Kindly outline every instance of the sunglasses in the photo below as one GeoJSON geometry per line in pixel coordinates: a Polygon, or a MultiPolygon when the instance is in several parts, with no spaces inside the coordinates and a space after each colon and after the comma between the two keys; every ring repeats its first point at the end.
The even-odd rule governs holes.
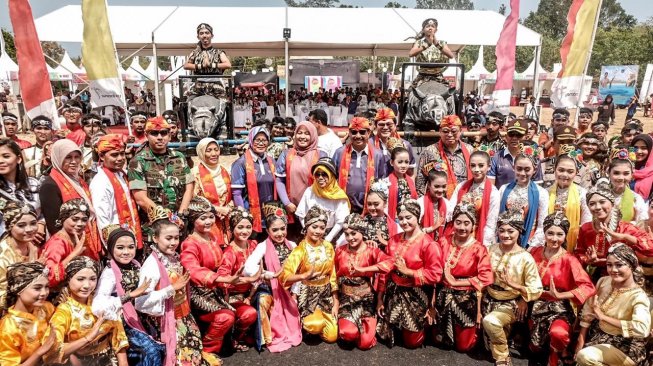
{"type": "Polygon", "coordinates": [[[148,132],[149,135],[154,137],[159,136],[164,136],[162,137],[168,136],[169,132],[169,130],[154,130],[148,132]]]}
{"type": "Polygon", "coordinates": [[[353,136],[359,135],[363,135],[367,134],[368,131],[366,130],[350,130],[350,134],[353,136]]]}
{"type": "Polygon", "coordinates": [[[520,133],[512,131],[507,133],[507,136],[512,137],[523,137],[524,135],[520,133]]]}
{"type": "Polygon", "coordinates": [[[328,174],[324,172],[316,172],[315,174],[314,172],[314,177],[317,178],[323,177],[324,178],[328,178],[328,174]]]}

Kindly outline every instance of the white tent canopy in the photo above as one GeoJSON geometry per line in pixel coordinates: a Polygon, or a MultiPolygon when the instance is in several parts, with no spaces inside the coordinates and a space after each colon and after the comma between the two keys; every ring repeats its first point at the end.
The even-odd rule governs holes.
{"type": "Polygon", "coordinates": [[[4,39],[0,36],[0,80],[8,80],[17,79],[18,66],[9,56],[6,52],[5,48],[4,39]],[[16,73],[16,75],[12,75],[12,73],[16,73]]]}
{"type": "Polygon", "coordinates": [[[68,73],[80,74],[83,71],[77,66],[76,66],[70,57],[67,51],[66,51],[58,67],[60,67],[66,71],[68,73]]]}
{"type": "Polygon", "coordinates": [[[490,72],[485,68],[484,64],[483,45],[481,45],[479,49],[479,54],[477,60],[470,70],[466,71],[465,76],[465,80],[478,80],[484,76],[490,75],[490,72]]]}
{"type": "MultiPolygon", "coordinates": [[[[523,77],[532,79],[534,77],[535,71],[535,61],[536,63],[535,56],[532,61],[528,67],[522,72],[523,77]]],[[[544,77],[545,79],[548,73],[541,65],[542,64],[538,64],[538,73],[540,78],[544,77]]]]}
{"type": "MultiPolygon", "coordinates": [[[[230,56],[284,56],[283,30],[286,26],[286,8],[288,13],[288,27],[292,30],[288,52],[292,56],[406,56],[413,40],[403,40],[419,31],[423,20],[432,16],[439,20],[438,38],[446,40],[452,50],[456,51],[467,45],[496,45],[505,20],[504,16],[493,11],[477,10],[440,10],[373,8],[300,8],[266,7],[108,6],[109,18],[114,42],[119,53],[128,54],[148,45],[140,54],[151,55],[152,32],[156,29],[154,36],[158,55],[186,55],[196,46],[196,28],[199,23],[208,22],[214,26],[214,45],[225,50],[230,56]],[[329,31],[322,31],[314,22],[318,19],[328,25],[329,31]]],[[[36,19],[36,27],[41,41],[75,42],[82,43],[83,23],[80,5],[67,5],[36,19]],[[61,23],[62,18],[67,21],[64,27],[61,23]]],[[[539,34],[519,24],[517,34],[517,46],[540,46],[539,34]]]]}

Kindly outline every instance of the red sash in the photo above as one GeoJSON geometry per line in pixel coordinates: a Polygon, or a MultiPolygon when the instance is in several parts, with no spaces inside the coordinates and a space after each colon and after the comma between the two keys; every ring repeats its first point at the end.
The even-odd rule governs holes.
{"type": "Polygon", "coordinates": [[[142,235],[140,221],[134,199],[128,200],[128,196],[129,192],[125,192],[115,173],[105,167],[101,167],[107,176],[113,188],[115,202],[120,224],[126,223],[130,229],[136,236],[137,245],[138,249],[141,249],[143,245],[142,235]]]}
{"type": "MultiPolygon", "coordinates": [[[[438,146],[439,153],[442,160],[446,163],[447,175],[447,193],[446,198],[450,199],[455,188],[457,184],[456,177],[453,170],[453,167],[446,154],[444,146],[442,141],[439,141],[438,146]]],[[[462,151],[467,171],[466,177],[468,180],[471,176],[471,172],[469,166],[470,154],[463,142],[459,142],[462,151]]]]}
{"type": "MultiPolygon", "coordinates": [[[[432,227],[439,223],[438,229],[439,238],[443,237],[444,227],[444,221],[446,218],[446,204],[443,198],[439,199],[438,204],[438,209],[441,222],[437,223],[434,222],[434,205],[429,193],[424,196],[424,213],[422,221],[422,228],[432,227]]],[[[435,239],[434,231],[428,234],[432,239],[435,239]]]]}
{"type": "MultiPolygon", "coordinates": [[[[476,229],[476,240],[483,244],[483,233],[487,220],[487,215],[489,210],[490,202],[490,198],[492,189],[492,185],[489,180],[490,179],[485,179],[483,190],[482,203],[480,212],[477,212],[478,219],[478,223],[476,229]]],[[[461,187],[458,193],[457,198],[457,203],[459,203],[464,195],[469,191],[473,184],[473,179],[468,179],[461,187]]]]}
{"type": "MultiPolygon", "coordinates": [[[[353,149],[351,144],[347,144],[344,150],[341,158],[338,184],[342,189],[346,191],[346,187],[348,182],[352,151],[353,149]]],[[[367,161],[366,184],[365,190],[363,216],[366,212],[367,196],[371,182],[375,176],[374,157],[374,146],[368,141],[368,157],[367,161]]]]}
{"type": "MultiPolygon", "coordinates": [[[[85,241],[88,249],[94,260],[99,260],[100,254],[103,250],[100,244],[99,234],[96,221],[93,216],[89,221],[85,231],[86,231],[86,237],[85,241]]],[[[54,181],[58,187],[62,196],[62,202],[64,203],[73,199],[82,198],[75,190],[70,182],[56,169],[51,169],[50,176],[54,181]]],[[[88,186],[81,178],[79,182],[90,200],[91,195],[88,186]]]]}
{"type": "MultiPolygon", "coordinates": [[[[393,220],[396,218],[397,214],[398,196],[399,192],[398,187],[398,179],[394,171],[389,175],[390,186],[388,202],[388,216],[393,220]]],[[[409,186],[410,191],[410,195],[412,199],[417,199],[417,194],[414,182],[412,178],[406,175],[404,178],[409,186]]]]}
{"type": "MultiPolygon", "coordinates": [[[[204,197],[208,199],[214,206],[223,206],[220,201],[220,197],[217,192],[213,178],[210,171],[201,163],[198,168],[200,178],[201,188],[204,197]]],[[[225,222],[216,218],[215,223],[211,230],[211,235],[217,238],[217,242],[221,247],[227,244],[226,234],[227,232],[225,222]]],[[[221,172],[221,176],[227,188],[225,204],[232,197],[231,187],[231,179],[229,174],[224,167],[220,167],[221,172]]]]}
{"type": "MultiPolygon", "coordinates": [[[[253,230],[257,232],[262,232],[262,215],[258,191],[258,184],[254,162],[251,153],[248,151],[245,158],[246,180],[248,198],[249,202],[249,208],[254,220],[253,225],[253,230]]],[[[272,158],[268,156],[266,156],[268,164],[269,164],[271,173],[274,179],[275,171],[275,167],[272,158]]],[[[277,200],[276,184],[274,190],[274,200],[277,200]]]]}

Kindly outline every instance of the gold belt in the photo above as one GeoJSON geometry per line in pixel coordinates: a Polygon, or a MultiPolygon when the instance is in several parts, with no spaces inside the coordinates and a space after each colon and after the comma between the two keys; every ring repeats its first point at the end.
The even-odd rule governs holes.
{"type": "Polygon", "coordinates": [[[359,285],[353,285],[355,286],[344,284],[340,284],[339,290],[344,294],[351,297],[360,298],[364,297],[372,293],[372,290],[368,282],[365,282],[359,285]]]}

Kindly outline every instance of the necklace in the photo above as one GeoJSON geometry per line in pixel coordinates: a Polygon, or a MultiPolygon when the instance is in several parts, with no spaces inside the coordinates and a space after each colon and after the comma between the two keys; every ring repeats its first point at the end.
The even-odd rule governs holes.
{"type": "Polygon", "coordinates": [[[543,260],[538,263],[537,262],[538,273],[540,274],[540,278],[544,279],[546,273],[548,269],[550,263],[563,256],[565,252],[560,250],[556,251],[551,257],[547,258],[546,252],[546,248],[545,248],[542,253],[542,259],[543,260]]]}
{"type": "Polygon", "coordinates": [[[465,242],[460,245],[457,245],[455,239],[452,238],[452,251],[450,252],[445,265],[447,268],[452,269],[456,267],[462,255],[471,245],[474,242],[475,238],[470,236],[465,242]]]}
{"type": "Polygon", "coordinates": [[[614,306],[614,303],[618,297],[631,291],[635,290],[639,288],[638,286],[622,289],[612,289],[607,298],[601,303],[600,307],[601,311],[605,314],[614,306]]]}
{"type": "Polygon", "coordinates": [[[354,272],[354,265],[359,262],[358,261],[359,257],[364,251],[360,247],[357,249],[353,249],[347,248],[349,253],[348,258],[348,267],[349,273],[351,276],[354,272]]]}

